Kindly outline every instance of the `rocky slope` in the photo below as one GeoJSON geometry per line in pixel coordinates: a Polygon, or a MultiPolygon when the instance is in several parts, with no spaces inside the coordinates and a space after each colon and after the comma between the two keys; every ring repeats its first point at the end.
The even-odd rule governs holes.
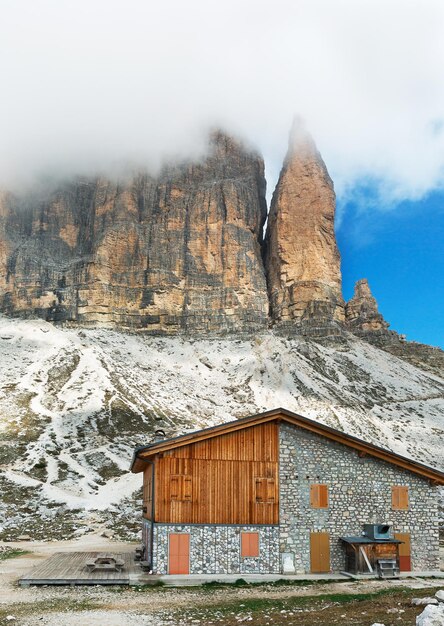
{"type": "Polygon", "coordinates": [[[143,173],[121,183],[103,179],[79,179],[65,184],[45,195],[32,194],[19,198],[3,192],[0,201],[0,310],[8,313],[42,317],[49,320],[145,329],[153,333],[162,333],[254,330],[267,325],[268,301],[260,247],[266,214],[264,167],[262,159],[228,136],[219,132],[212,134],[209,155],[201,162],[166,166],[156,178],[143,173]]]}
{"type": "Polygon", "coordinates": [[[370,343],[390,353],[399,357],[420,368],[444,377],[444,351],[439,348],[406,340],[405,336],[399,334],[395,331],[389,329],[389,324],[379,312],[376,300],[372,294],[367,279],[362,279],[356,282],[353,298],[345,306],[346,327],[349,331],[370,343]]]}
{"type": "Polygon", "coordinates": [[[298,332],[308,330],[313,334],[325,334],[326,330],[344,322],[344,307],[341,284],[340,257],[334,232],[335,198],[333,184],[325,165],[311,138],[300,125],[295,125],[291,133],[288,152],[272,199],[266,237],[266,265],[272,320],[279,325],[298,332]]]}
{"type": "Polygon", "coordinates": [[[267,330],[250,339],[237,338],[188,340],[179,336],[159,338],[104,329],[63,329],[42,321],[0,319],[0,448],[2,503],[0,538],[14,537],[25,532],[39,537],[70,536],[112,516],[114,529],[139,529],[134,492],[140,487],[140,476],[127,473],[133,447],[149,442],[159,426],[171,435],[281,406],[435,466],[444,468],[444,379],[423,371],[346,332],[340,344],[324,344],[302,336],[287,338],[267,330]]]}

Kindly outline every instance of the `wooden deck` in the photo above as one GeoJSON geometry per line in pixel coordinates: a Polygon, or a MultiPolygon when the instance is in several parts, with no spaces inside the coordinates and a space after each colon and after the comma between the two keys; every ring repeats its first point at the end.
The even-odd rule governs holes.
{"type": "Polygon", "coordinates": [[[136,584],[143,575],[139,562],[134,560],[135,552],[121,553],[112,553],[115,557],[124,560],[124,565],[122,571],[89,571],[86,565],[87,561],[95,560],[100,552],[57,552],[36,566],[19,580],[19,585],[23,586],[36,585],[123,585],[136,584]]]}

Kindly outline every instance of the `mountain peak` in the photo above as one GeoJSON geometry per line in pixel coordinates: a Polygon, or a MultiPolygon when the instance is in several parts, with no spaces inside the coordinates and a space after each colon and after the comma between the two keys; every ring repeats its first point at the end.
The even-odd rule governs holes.
{"type": "Polygon", "coordinates": [[[267,231],[266,267],[273,321],[280,324],[318,328],[333,327],[344,321],[344,305],[341,292],[340,258],[334,230],[335,198],[332,180],[313,140],[300,120],[295,120],[290,135],[288,152],[272,200],[267,231]]]}
{"type": "Polygon", "coordinates": [[[381,332],[385,333],[390,326],[379,312],[377,302],[372,293],[367,279],[365,278],[357,281],[355,285],[353,298],[346,304],[345,310],[347,326],[355,333],[381,332]]]}

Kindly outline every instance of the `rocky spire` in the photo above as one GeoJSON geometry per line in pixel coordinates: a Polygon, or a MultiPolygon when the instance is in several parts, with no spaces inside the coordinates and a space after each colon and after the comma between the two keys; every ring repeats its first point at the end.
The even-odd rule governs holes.
{"type": "Polygon", "coordinates": [[[346,304],[345,310],[347,327],[356,334],[362,334],[378,332],[386,332],[389,325],[378,311],[378,306],[376,300],[371,292],[367,279],[361,279],[356,282],[355,287],[354,294],[350,301],[346,304]]]}
{"type": "Polygon", "coordinates": [[[334,232],[335,198],[333,184],[325,165],[312,139],[300,121],[296,121],[291,131],[287,155],[272,200],[267,230],[265,260],[272,318],[275,323],[293,327],[297,330],[311,330],[317,335],[344,322],[344,304],[341,291],[340,257],[334,232]]]}

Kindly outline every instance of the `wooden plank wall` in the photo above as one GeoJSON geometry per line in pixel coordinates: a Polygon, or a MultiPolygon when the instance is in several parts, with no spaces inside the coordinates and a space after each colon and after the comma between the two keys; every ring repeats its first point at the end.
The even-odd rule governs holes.
{"type": "Polygon", "coordinates": [[[275,524],[279,523],[278,444],[278,423],[266,423],[171,450],[156,460],[155,479],[155,518],[156,522],[175,523],[265,524],[275,524]],[[177,499],[171,490],[177,491],[177,477],[191,477],[191,499],[177,499]],[[263,484],[258,478],[267,478],[267,500],[263,502],[263,484]]]}

